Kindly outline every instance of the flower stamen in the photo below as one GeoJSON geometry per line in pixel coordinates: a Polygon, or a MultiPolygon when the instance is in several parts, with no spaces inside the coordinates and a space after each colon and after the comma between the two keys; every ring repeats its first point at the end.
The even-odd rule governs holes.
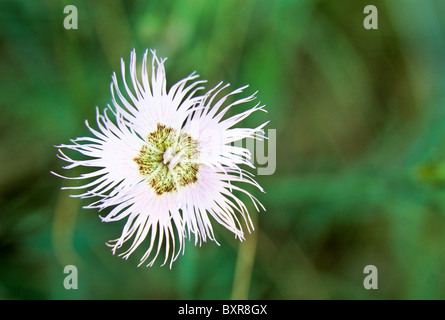
{"type": "Polygon", "coordinates": [[[157,130],[150,133],[147,138],[147,144],[143,145],[138,156],[133,160],[139,165],[139,172],[149,183],[157,195],[161,195],[165,193],[176,192],[180,188],[197,181],[197,175],[200,165],[198,161],[199,154],[198,149],[198,142],[185,132],[180,131],[158,124],[157,130]]]}

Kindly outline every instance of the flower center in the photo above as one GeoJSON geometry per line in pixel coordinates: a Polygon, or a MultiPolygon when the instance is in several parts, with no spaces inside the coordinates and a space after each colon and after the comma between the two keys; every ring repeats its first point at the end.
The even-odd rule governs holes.
{"type": "Polygon", "coordinates": [[[147,137],[147,144],[143,145],[138,156],[133,159],[138,164],[140,174],[146,179],[157,195],[176,191],[180,188],[197,181],[197,174],[199,170],[199,161],[198,141],[193,139],[189,134],[158,124],[156,130],[150,133],[147,137]]]}

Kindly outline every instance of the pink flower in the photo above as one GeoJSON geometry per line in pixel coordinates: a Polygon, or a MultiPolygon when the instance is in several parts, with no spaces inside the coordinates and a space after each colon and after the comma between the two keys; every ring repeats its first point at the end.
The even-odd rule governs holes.
{"type": "Polygon", "coordinates": [[[216,242],[211,221],[217,222],[232,232],[242,241],[244,237],[243,224],[249,232],[254,228],[246,206],[232,191],[236,190],[250,198],[258,211],[264,208],[254,196],[242,188],[243,183],[251,184],[264,192],[251,173],[239,166],[244,165],[254,168],[250,161],[250,152],[245,148],[232,145],[236,141],[248,138],[263,139],[265,122],[256,128],[233,128],[255,111],[266,111],[258,104],[247,110],[230,117],[223,118],[232,107],[255,100],[255,94],[239,99],[223,107],[229,97],[243,92],[246,86],[226,94],[218,100],[216,96],[229,86],[221,83],[203,95],[196,95],[205,81],[195,81],[198,75],[193,74],[175,84],[167,91],[164,63],[166,59],[158,59],[154,50],[153,55],[150,81],[147,68],[148,49],[144,54],[140,82],[136,72],[136,54],[133,49],[129,68],[132,88],[126,82],[124,60],[122,64],[123,91],[119,87],[115,73],[111,84],[112,102],[102,115],[97,111],[97,129],[93,129],[86,123],[93,136],[74,139],[71,144],[57,146],[60,158],[69,163],[63,169],[71,169],[78,166],[93,168],[91,172],[70,178],[55,174],[66,179],[92,179],[89,183],[64,189],[85,189],[84,193],[74,196],[84,198],[97,198],[84,208],[110,209],[109,213],[100,219],[106,223],[126,219],[126,223],[119,238],[108,243],[113,253],[132,238],[132,244],[119,255],[126,259],[147,239],[148,248],[142,257],[140,265],[150,258],[148,266],[152,266],[161,251],[165,250],[163,266],[170,257],[170,267],[185,248],[184,240],[193,234],[196,246],[209,239],[216,242]],[[64,149],[77,151],[88,159],[75,160],[62,151],[64,149]]]}

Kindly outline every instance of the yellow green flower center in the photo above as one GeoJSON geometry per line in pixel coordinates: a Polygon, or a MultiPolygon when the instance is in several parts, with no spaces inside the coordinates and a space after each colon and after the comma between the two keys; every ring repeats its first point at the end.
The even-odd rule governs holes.
{"type": "Polygon", "coordinates": [[[133,159],[139,167],[140,174],[144,176],[157,195],[161,195],[165,193],[175,192],[180,188],[197,181],[197,176],[199,169],[199,160],[198,142],[185,132],[181,131],[158,124],[156,130],[147,135],[146,144],[142,146],[138,156],[133,159]]]}

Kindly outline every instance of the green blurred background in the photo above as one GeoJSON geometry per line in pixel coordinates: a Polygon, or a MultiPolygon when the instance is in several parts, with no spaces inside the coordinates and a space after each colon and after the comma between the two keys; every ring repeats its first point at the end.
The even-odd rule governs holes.
{"type": "Polygon", "coordinates": [[[0,299],[444,299],[445,295],[445,15],[445,1],[395,0],[379,1],[335,0],[288,0],[152,1],[134,0],[68,1],[0,0],[0,299]],[[144,250],[139,250],[127,261],[112,255],[105,242],[119,237],[123,223],[100,223],[97,211],[81,209],[88,203],[68,196],[69,192],[59,190],[69,183],[51,175],[51,170],[64,174],[54,146],[88,133],[83,120],[95,123],[95,105],[102,109],[111,102],[110,85],[112,71],[120,72],[120,58],[127,60],[134,47],[141,58],[146,48],[155,48],[159,56],[166,57],[167,78],[170,85],[196,70],[211,88],[220,81],[231,82],[233,88],[250,83],[249,93],[259,89],[258,96],[270,113],[255,115],[247,124],[252,125],[271,119],[270,128],[277,130],[277,169],[273,175],[256,177],[268,194],[255,193],[267,208],[267,212],[258,214],[249,206],[257,228],[241,245],[225,228],[214,226],[221,247],[209,242],[195,248],[192,241],[187,243],[185,254],[178,259],[171,270],[158,261],[153,268],[135,267],[144,250]],[[379,30],[365,30],[363,8],[369,4],[377,5],[379,30]],[[78,290],[65,290],[63,267],[72,264],[78,267],[78,290]],[[63,29],[64,7],[70,4],[78,8],[78,30],[63,29]],[[367,264],[378,267],[378,290],[365,290],[363,269],[367,264]]]}

